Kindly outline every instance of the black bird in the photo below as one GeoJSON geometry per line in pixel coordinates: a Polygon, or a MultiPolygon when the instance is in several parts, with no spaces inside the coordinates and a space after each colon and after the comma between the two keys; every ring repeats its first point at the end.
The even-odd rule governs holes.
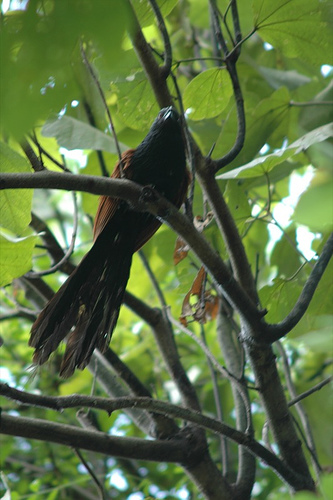
{"type": "MultiPolygon", "coordinates": [[[[60,342],[68,335],[66,350],[61,364],[60,375],[66,378],[73,374],[77,366],[81,370],[88,364],[95,347],[103,352],[107,349],[113,331],[116,325],[125,290],[129,277],[133,253],[142,247],[158,229],[161,223],[149,213],[136,212],[126,201],[101,196],[94,224],[94,244],[71,275],[41,312],[32,327],[29,345],[35,348],[33,363],[40,365],[47,361],[51,353],[56,350],[60,342]]],[[[162,108],[147,135],[138,147],[122,153],[122,169],[124,177],[142,185],[150,185],[179,208],[185,199],[189,178],[186,166],[184,145],[179,114],[173,107],[162,108]]],[[[121,178],[121,171],[119,161],[110,177],[121,178]]]]}

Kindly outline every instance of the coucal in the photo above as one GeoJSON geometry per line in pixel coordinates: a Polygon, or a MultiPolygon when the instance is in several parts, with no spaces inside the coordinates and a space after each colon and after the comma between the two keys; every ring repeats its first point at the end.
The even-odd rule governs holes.
{"type": "MultiPolygon", "coordinates": [[[[94,225],[94,244],[71,275],[41,312],[32,327],[29,345],[35,348],[33,363],[40,365],[46,362],[52,352],[56,350],[60,342],[68,335],[66,348],[59,374],[65,378],[70,376],[76,368],[82,369],[88,364],[95,347],[103,352],[107,349],[111,336],[116,324],[130,272],[133,253],[142,247],[158,229],[161,224],[152,214],[135,211],[126,201],[103,196],[100,199],[94,225]]],[[[122,153],[122,170],[118,162],[111,176],[120,179],[122,171],[124,177],[142,185],[149,185],[179,208],[185,199],[189,180],[189,176],[186,166],[184,145],[179,114],[173,107],[162,108],[147,135],[138,147],[122,153]]]]}

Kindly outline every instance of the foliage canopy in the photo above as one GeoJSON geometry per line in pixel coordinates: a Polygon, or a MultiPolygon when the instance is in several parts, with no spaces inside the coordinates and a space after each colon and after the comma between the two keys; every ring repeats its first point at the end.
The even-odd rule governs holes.
{"type": "MultiPolygon", "coordinates": [[[[2,438],[1,458],[4,472],[0,492],[11,491],[11,498],[98,498],[113,498],[139,500],[146,498],[249,498],[266,499],[314,499],[312,477],[322,497],[329,499],[333,477],[327,473],[332,461],[332,407],[327,383],[332,364],[332,264],[329,260],[333,210],[332,191],[332,3],[325,0],[233,0],[87,1],[32,0],[23,2],[2,2],[0,53],[1,174],[18,174],[13,185],[1,192],[0,272],[1,296],[1,364],[4,381],[23,393],[9,393],[2,383],[2,408],[9,419],[2,438]],[[189,229],[173,214],[133,261],[127,296],[107,356],[96,355],[89,368],[64,381],[57,377],[60,354],[30,377],[31,349],[27,347],[31,322],[91,245],[91,229],[99,198],[91,190],[78,188],[77,197],[65,190],[56,190],[41,167],[58,173],[67,168],[78,179],[85,174],[96,176],[111,171],[119,156],[100,90],[110,112],[121,152],[137,145],[146,134],[160,107],[173,104],[185,111],[187,126],[193,141],[187,155],[194,182],[190,210],[196,223],[189,229]],[[32,395],[62,397],[76,395],[111,398],[146,396],[192,410],[194,415],[173,414],[171,405],[160,411],[168,417],[164,423],[157,406],[131,407],[109,413],[79,405],[55,413],[50,402],[28,399],[32,395]],[[83,430],[115,437],[114,446],[124,438],[136,438],[123,453],[99,453],[88,434],[75,444],[52,424],[71,425],[72,433],[83,430]],[[192,426],[195,412],[230,426],[214,433],[204,421],[192,426]],[[181,451],[166,448],[178,438],[186,442],[193,461],[178,460],[181,451]],[[288,330],[282,327],[303,292],[300,316],[288,330]],[[157,436],[156,444],[167,451],[159,459],[149,460],[149,446],[157,436]],[[312,301],[307,294],[323,254],[328,259],[314,286],[312,301]],[[287,402],[314,388],[319,389],[287,411],[287,402]],[[304,443],[293,457],[285,442],[296,443],[304,443]],[[279,423],[278,410],[286,407],[288,425],[279,423]],[[40,185],[23,183],[32,171],[40,185]],[[176,231],[184,238],[177,240],[179,258],[174,265],[176,231]],[[76,253],[65,255],[74,240],[76,253]],[[55,272],[44,273],[62,260],[55,272]],[[231,427],[243,433],[233,438],[231,427]],[[255,444],[240,440],[249,435],[255,444]],[[264,321],[258,316],[267,309],[264,321]]],[[[1,188],[6,188],[9,176],[0,177],[1,188]]]]}

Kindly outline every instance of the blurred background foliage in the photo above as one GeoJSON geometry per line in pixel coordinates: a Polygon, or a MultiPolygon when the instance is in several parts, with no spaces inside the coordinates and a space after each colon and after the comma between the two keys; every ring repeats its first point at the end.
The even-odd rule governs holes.
{"type": "MultiPolygon", "coordinates": [[[[237,67],[245,103],[247,131],[244,149],[220,175],[220,184],[235,219],[257,282],[262,306],[268,309],[267,321],[279,322],[293,306],[332,227],[332,126],[327,125],[332,119],[332,1],[238,0],[238,6],[244,42],[237,67]],[[303,136],[302,147],[287,148],[303,136]]],[[[151,89],[130,41],[132,14],[126,1],[53,0],[1,1],[0,78],[1,171],[23,172],[31,169],[19,145],[25,135],[34,133],[45,150],[58,161],[64,160],[73,173],[101,174],[96,150],[102,150],[109,173],[118,159],[99,92],[81,56],[82,44],[102,86],[122,148],[135,147],[146,134],[159,109],[151,89]]],[[[1,362],[2,378],[17,388],[54,394],[91,393],[93,381],[88,369],[66,381],[57,379],[58,354],[31,379],[29,372],[32,351],[27,346],[31,321],[16,312],[21,309],[32,315],[37,311],[14,281],[28,270],[46,270],[52,263],[29,226],[31,208],[46,223],[64,248],[68,247],[73,229],[73,199],[71,193],[35,190],[33,200],[30,191],[1,192],[1,284],[5,286],[1,294],[1,362]]],[[[208,2],[204,0],[158,0],[173,46],[173,69],[184,103],[188,125],[203,153],[219,158],[229,150],[236,138],[237,120],[229,77],[212,49],[208,2]]],[[[54,444],[2,437],[1,457],[4,473],[0,493],[9,487],[13,498],[48,498],[95,498],[93,482],[72,450],[54,444]]],[[[332,262],[318,287],[307,314],[283,343],[287,354],[297,392],[301,394],[329,375],[332,363],[332,262]]],[[[133,463],[86,453],[96,473],[111,489],[110,498],[128,499],[161,498],[195,499],[200,497],[179,466],[169,464],[133,463]]],[[[179,403],[179,395],[163,366],[149,327],[123,306],[111,346],[157,397],[179,403]]],[[[175,268],[172,260],[176,235],[164,225],[143,250],[175,318],[180,316],[182,302],[201,264],[191,254],[175,268]]],[[[204,354],[192,340],[176,330],[176,338],[182,362],[196,388],[205,413],[216,416],[211,375],[204,354]]],[[[319,461],[326,471],[332,462],[332,408],[326,387],[304,401],[316,443],[319,461]]],[[[97,196],[79,193],[79,225],[73,261],[78,262],[91,245],[92,221],[97,205],[97,196]]],[[[135,0],[131,4],[159,63],[164,46],[149,2],[135,0]]],[[[259,464],[252,498],[276,500],[289,497],[286,488],[272,472],[259,464]]],[[[128,289],[152,306],[160,306],[140,256],[134,257],[128,289]]],[[[95,416],[102,431],[129,436],[143,435],[127,417],[119,413],[110,417],[101,413],[95,416]]],[[[234,426],[233,401],[229,384],[223,380],[219,384],[224,420],[234,426]]],[[[228,255],[214,220],[204,231],[208,241],[224,258],[228,255]]],[[[223,364],[214,320],[204,326],[208,347],[223,364]]],[[[266,419],[254,390],[253,407],[256,435],[259,439],[266,419]]],[[[21,407],[19,413],[52,420],[55,414],[48,410],[21,407]]],[[[201,190],[196,185],[193,214],[203,216],[205,211],[201,190]]],[[[66,277],[60,272],[44,277],[55,291],[66,277]]],[[[56,415],[58,422],[77,424],[75,410],[56,415]]],[[[210,435],[211,453],[219,461],[219,441],[210,435]]],[[[328,498],[333,484],[325,477],[322,484],[323,498],[328,498]]],[[[14,411],[17,406],[3,399],[2,408],[14,411]]],[[[221,12],[227,12],[228,0],[217,1],[221,12]]],[[[43,161],[48,169],[58,168],[44,154],[43,161]]],[[[231,460],[236,464],[238,450],[233,444],[231,460]]],[[[172,78],[167,79],[171,94],[176,95],[172,78]]],[[[314,497],[301,492],[295,498],[302,500],[314,497]]],[[[249,365],[246,372],[249,382],[254,381],[249,365]]],[[[94,393],[105,395],[97,385],[94,393]]],[[[282,360],[277,361],[283,378],[282,360]]],[[[198,334],[200,326],[190,324],[198,334]]]]}

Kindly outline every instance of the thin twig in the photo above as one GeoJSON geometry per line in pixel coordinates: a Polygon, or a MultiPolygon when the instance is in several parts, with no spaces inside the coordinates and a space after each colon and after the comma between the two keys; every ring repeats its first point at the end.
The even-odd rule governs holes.
{"type": "Polygon", "coordinates": [[[48,269],[43,271],[33,272],[29,272],[25,274],[29,278],[37,278],[55,273],[63,267],[67,262],[71,256],[74,250],[77,233],[78,225],[78,213],[77,196],[75,192],[72,193],[74,210],[73,221],[73,227],[70,245],[69,245],[68,249],[62,258],[54,265],[48,269]]]}
{"type": "Polygon", "coordinates": [[[139,255],[141,259],[143,265],[147,273],[155,291],[159,299],[162,308],[166,307],[167,305],[166,301],[163,294],[158,281],[156,278],[155,274],[154,274],[148,261],[143,250],[139,250],[139,255]]]}
{"type": "MultiPolygon", "coordinates": [[[[215,404],[216,411],[218,420],[223,421],[222,403],[219,391],[217,377],[212,362],[206,354],[206,357],[211,378],[213,387],[213,392],[215,404]]],[[[224,436],[220,436],[221,463],[224,476],[226,477],[228,472],[228,450],[226,438],[224,436]]],[[[201,337],[203,342],[207,346],[204,327],[201,324],[201,337]]]]}
{"type": "Polygon", "coordinates": [[[237,135],[234,144],[229,151],[222,158],[215,160],[214,165],[216,171],[229,164],[239,153],[243,147],[245,139],[245,133],[246,129],[245,124],[245,114],[243,97],[236,68],[236,64],[237,57],[233,58],[229,57],[230,54],[223,36],[219,20],[219,12],[215,0],[211,0],[210,4],[212,12],[215,35],[220,46],[224,54],[226,66],[231,79],[236,104],[238,128],[237,135]]]}
{"type": "MultiPolygon", "coordinates": [[[[103,176],[108,177],[109,173],[104,159],[103,152],[102,150],[96,150],[97,157],[100,165],[101,171],[103,176]]],[[[96,128],[96,122],[90,105],[86,99],[83,100],[83,105],[87,115],[89,123],[94,127],[96,128]]]]}
{"type": "Polygon", "coordinates": [[[91,477],[97,488],[98,492],[98,496],[101,500],[105,500],[106,496],[105,497],[105,492],[103,486],[88,463],[83,456],[81,452],[78,448],[74,448],[74,450],[79,459],[91,477]]]}
{"type": "Polygon", "coordinates": [[[251,427],[251,408],[250,408],[247,396],[246,389],[236,376],[229,372],[225,367],[221,365],[215,357],[201,339],[197,337],[194,333],[183,325],[173,317],[169,307],[165,310],[167,311],[168,319],[183,332],[187,334],[190,338],[196,342],[216,369],[221,373],[223,377],[227,379],[236,385],[238,391],[243,400],[246,411],[247,421],[247,427],[244,433],[247,433],[251,427]]]}
{"type": "MultiPolygon", "coordinates": [[[[296,402],[298,403],[294,403],[297,412],[305,432],[304,441],[311,455],[312,459],[313,465],[315,469],[317,477],[319,477],[321,467],[318,461],[315,444],[312,433],[310,424],[307,415],[303,406],[300,402],[296,402]]],[[[283,369],[287,386],[289,393],[292,398],[297,398],[297,393],[292,378],[288,358],[286,353],[284,347],[280,341],[276,342],[276,346],[280,354],[282,359],[283,369]]]]}
{"type": "Polygon", "coordinates": [[[149,0],[150,3],[156,17],[158,24],[158,26],[162,36],[164,45],[164,65],[161,69],[163,73],[165,79],[170,73],[172,62],[172,49],[169,36],[165,24],[164,19],[162,15],[159,7],[156,0],[149,0]]]}
{"type": "Polygon", "coordinates": [[[29,161],[32,167],[35,172],[40,172],[46,169],[45,168],[45,167],[40,159],[35,153],[30,145],[27,141],[22,141],[21,146],[21,147],[29,161]]]}
{"type": "Polygon", "coordinates": [[[331,106],[333,105],[333,101],[319,101],[313,100],[315,101],[302,102],[290,101],[289,104],[290,106],[299,107],[321,106],[331,106]]]}
{"type": "Polygon", "coordinates": [[[215,61],[220,63],[221,66],[224,62],[224,58],[220,57],[216,56],[218,57],[195,57],[189,58],[179,59],[173,63],[173,67],[174,66],[178,67],[180,64],[189,62],[206,61],[215,61]]]}
{"type": "Polygon", "coordinates": [[[122,157],[121,151],[117,136],[109,109],[102,89],[98,79],[88,59],[82,42],[80,44],[80,48],[83,61],[87,68],[99,92],[101,98],[108,118],[109,124],[115,143],[119,160],[119,166],[121,173],[122,178],[124,173],[122,172],[123,168],[122,157]]]}
{"type": "Polygon", "coordinates": [[[331,382],[333,381],[333,376],[331,376],[317,384],[315,386],[308,390],[295,397],[288,402],[288,406],[290,407],[302,400],[308,397],[314,393],[320,390],[325,386],[331,382]]]}
{"type": "Polygon", "coordinates": [[[35,133],[34,132],[31,136],[30,134],[30,138],[38,148],[40,153],[41,153],[49,159],[54,163],[54,165],[58,166],[61,170],[65,171],[70,172],[65,165],[61,163],[57,160],[49,153],[45,150],[38,140],[35,133]]]}

